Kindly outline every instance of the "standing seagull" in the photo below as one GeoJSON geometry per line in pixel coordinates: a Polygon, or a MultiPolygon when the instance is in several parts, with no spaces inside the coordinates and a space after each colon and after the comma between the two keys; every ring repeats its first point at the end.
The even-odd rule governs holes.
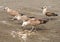
{"type": "Polygon", "coordinates": [[[35,17],[30,16],[32,17],[30,17],[26,15],[21,13],[21,19],[19,20],[22,20],[24,22],[30,19],[35,18],[35,17]]]}
{"type": "Polygon", "coordinates": [[[22,27],[24,27],[28,25],[31,25],[32,27],[31,31],[33,31],[33,29],[37,29],[34,27],[41,24],[46,24],[44,23],[48,22],[48,19],[39,19],[33,18],[31,19],[30,19],[26,21],[25,20],[22,24],[22,27]]]}
{"type": "Polygon", "coordinates": [[[16,19],[19,20],[20,20],[20,15],[18,11],[8,8],[10,7],[6,7],[3,9],[7,11],[6,12],[10,15],[13,16],[12,20],[16,19]]]}
{"type": "Polygon", "coordinates": [[[43,9],[43,14],[47,16],[58,16],[58,14],[47,11],[47,6],[45,6],[41,9],[43,9]]]}

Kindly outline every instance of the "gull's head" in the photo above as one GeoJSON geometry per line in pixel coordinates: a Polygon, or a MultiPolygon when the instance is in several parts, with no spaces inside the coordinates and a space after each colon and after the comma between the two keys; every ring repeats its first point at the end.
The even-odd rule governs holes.
{"type": "Polygon", "coordinates": [[[5,6],[4,10],[8,10],[10,8],[6,7],[5,6]]]}
{"type": "Polygon", "coordinates": [[[20,15],[18,15],[14,17],[18,20],[21,20],[22,19],[20,15]]]}
{"type": "Polygon", "coordinates": [[[22,27],[23,27],[29,24],[31,22],[28,21],[26,21],[22,23],[22,27]]]}
{"type": "Polygon", "coordinates": [[[47,9],[47,6],[45,6],[40,9],[47,9]]]}

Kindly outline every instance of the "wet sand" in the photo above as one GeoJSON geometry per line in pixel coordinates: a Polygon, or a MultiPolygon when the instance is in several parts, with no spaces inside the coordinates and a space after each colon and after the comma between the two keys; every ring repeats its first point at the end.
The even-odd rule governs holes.
{"type": "MultiPolygon", "coordinates": [[[[27,37],[26,41],[22,41],[24,40],[21,38],[19,40],[19,37],[12,38],[14,37],[11,35],[12,30],[13,31],[18,32],[16,31],[21,31],[22,27],[21,28],[21,24],[18,24],[21,22],[17,21],[12,21],[8,18],[12,17],[8,15],[7,14],[3,9],[2,7],[0,10],[0,42],[60,42],[60,16],[54,17],[56,20],[51,20],[47,23],[42,25],[39,25],[39,28],[43,28],[41,29],[36,32],[35,32],[29,36],[27,37]]],[[[38,18],[44,18],[45,16],[40,14],[42,14],[42,11],[40,7],[44,6],[45,5],[49,6],[50,10],[53,12],[58,13],[56,14],[60,15],[60,0],[0,0],[0,6],[6,6],[12,9],[16,10],[29,16],[34,16],[38,18]],[[21,7],[21,12],[20,10],[21,7]]],[[[26,28],[30,28],[30,26],[26,26],[28,27],[24,27],[26,28]]],[[[16,33],[15,36],[17,36],[16,33]]],[[[22,32],[23,32],[23,31],[22,30],[22,32]]]]}

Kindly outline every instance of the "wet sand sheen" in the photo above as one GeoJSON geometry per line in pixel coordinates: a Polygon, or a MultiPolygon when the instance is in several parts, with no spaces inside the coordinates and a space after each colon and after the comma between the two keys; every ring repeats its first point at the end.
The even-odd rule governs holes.
{"type": "MultiPolygon", "coordinates": [[[[34,16],[38,18],[42,18],[46,16],[40,15],[40,14],[42,14],[42,10],[39,8],[42,7],[42,6],[47,5],[50,7],[50,9],[52,9],[53,12],[56,12],[57,14],[60,14],[60,8],[59,8],[60,6],[59,5],[60,5],[60,0],[46,0],[46,1],[45,0],[0,0],[0,5],[8,6],[10,8],[17,10],[20,12],[20,10],[19,9],[22,8],[22,10],[21,11],[22,13],[27,14],[28,16],[34,16]],[[51,7],[50,6],[51,6],[51,7]]],[[[28,31],[28,33],[27,34],[29,34],[29,33],[32,34],[27,36],[27,38],[25,42],[60,42],[60,16],[57,17],[53,17],[56,18],[57,20],[52,20],[48,22],[46,25],[45,24],[43,26],[42,25],[41,26],[39,25],[39,28],[42,28],[45,29],[46,28],[47,30],[39,30],[39,31],[35,32],[34,31],[31,33],[28,31]],[[44,26],[44,27],[43,27],[44,26]]],[[[25,39],[24,40],[22,39],[24,37],[22,36],[22,38],[21,37],[19,38],[19,36],[18,35],[16,35],[17,34],[17,32],[25,32],[21,34],[24,34],[26,36],[26,34],[25,31],[21,31],[22,28],[21,28],[21,24],[18,24],[19,22],[18,21],[11,21],[9,20],[9,17],[11,17],[11,16],[7,15],[7,13],[3,10],[3,8],[2,9],[0,9],[0,42],[24,42],[25,39]],[[16,32],[16,34],[14,34],[17,37],[13,38],[13,36],[11,35],[12,31],[15,31],[16,32]],[[2,23],[1,21],[3,21],[2,23]],[[4,22],[7,21],[7,22],[4,22]],[[8,23],[6,24],[6,23],[8,23]],[[9,25],[9,24],[11,24],[9,25]],[[18,36],[18,37],[17,36],[18,36]]],[[[24,28],[30,28],[30,26],[24,28]]]]}

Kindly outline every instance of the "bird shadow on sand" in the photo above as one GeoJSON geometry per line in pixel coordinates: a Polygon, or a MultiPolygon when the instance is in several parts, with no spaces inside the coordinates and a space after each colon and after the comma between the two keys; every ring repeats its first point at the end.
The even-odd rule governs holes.
{"type": "Polygon", "coordinates": [[[59,20],[55,17],[46,17],[41,19],[47,19],[49,23],[49,21],[52,21],[59,20]]]}
{"type": "MultiPolygon", "coordinates": [[[[44,30],[50,30],[45,27],[46,26],[40,25],[42,26],[38,26],[33,29],[33,31],[37,31],[44,30]]],[[[24,30],[32,30],[32,28],[28,26],[29,27],[25,27],[24,30]]]]}

